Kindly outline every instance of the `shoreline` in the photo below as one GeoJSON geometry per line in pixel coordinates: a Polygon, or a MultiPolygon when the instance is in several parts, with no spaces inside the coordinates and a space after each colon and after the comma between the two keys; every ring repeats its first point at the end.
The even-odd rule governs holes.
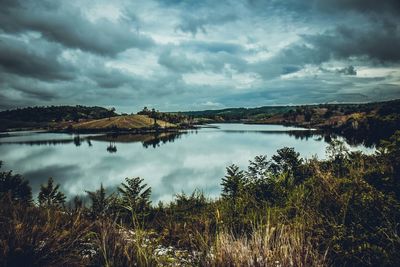
{"type": "Polygon", "coordinates": [[[100,134],[98,133],[107,134],[142,134],[157,133],[172,132],[176,132],[184,130],[195,130],[201,128],[193,124],[193,126],[181,127],[157,128],[146,128],[148,127],[132,129],[120,128],[99,128],[75,129],[65,128],[61,129],[53,128],[20,128],[8,129],[4,131],[0,131],[0,137],[3,136],[3,137],[8,136],[12,133],[15,132],[36,131],[40,131],[46,133],[57,133],[80,134],[100,134]]]}

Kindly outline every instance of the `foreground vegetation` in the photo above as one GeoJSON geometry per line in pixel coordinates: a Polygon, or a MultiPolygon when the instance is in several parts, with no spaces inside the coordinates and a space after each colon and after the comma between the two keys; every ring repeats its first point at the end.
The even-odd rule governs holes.
{"type": "Polygon", "coordinates": [[[82,199],[76,198],[67,203],[64,195],[52,179],[42,186],[37,200],[33,200],[30,185],[22,177],[11,172],[0,172],[0,266],[197,266],[400,266],[400,255],[400,134],[399,130],[390,139],[381,142],[376,153],[371,155],[348,151],[343,144],[334,140],[327,150],[327,160],[303,159],[291,148],[283,148],[270,158],[259,156],[250,162],[247,170],[240,170],[236,165],[228,166],[226,176],[221,180],[222,193],[219,199],[207,199],[199,190],[189,195],[179,193],[171,203],[150,204],[151,190],[140,178],[127,178],[114,193],[108,194],[101,184],[95,192],[86,192],[91,202],[84,206],[82,199]]]}

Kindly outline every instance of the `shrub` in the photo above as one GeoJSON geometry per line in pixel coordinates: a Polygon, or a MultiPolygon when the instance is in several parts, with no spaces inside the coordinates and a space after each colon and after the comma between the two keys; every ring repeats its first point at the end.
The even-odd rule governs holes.
{"type": "MultiPolygon", "coordinates": [[[[5,197],[10,198],[14,201],[20,201],[26,204],[30,204],[32,201],[32,195],[31,188],[28,181],[22,178],[22,176],[17,174],[13,174],[11,170],[7,172],[0,172],[0,199],[5,197]]],[[[2,167],[2,163],[0,160],[0,168],[2,167]]]]}

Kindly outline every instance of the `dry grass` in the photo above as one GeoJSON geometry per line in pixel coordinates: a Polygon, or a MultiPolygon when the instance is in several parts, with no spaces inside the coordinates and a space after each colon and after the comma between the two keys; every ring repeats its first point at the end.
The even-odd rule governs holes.
{"type": "Polygon", "coordinates": [[[235,237],[227,231],[223,231],[218,234],[216,242],[209,256],[207,266],[255,266],[259,267],[264,266],[327,266],[326,256],[319,254],[316,249],[306,237],[303,228],[296,226],[280,225],[275,227],[268,224],[265,228],[257,228],[250,237],[235,237]]]}
{"type": "MultiPolygon", "coordinates": [[[[73,125],[73,129],[101,129],[112,128],[127,129],[131,129],[148,128],[153,127],[154,123],[154,119],[151,118],[145,115],[129,115],[125,116],[121,116],[101,119],[82,122],[73,125]]],[[[161,120],[157,120],[157,124],[161,127],[166,128],[172,127],[176,127],[176,125],[161,120]]]]}
{"type": "Polygon", "coordinates": [[[157,260],[154,254],[155,246],[150,241],[145,232],[135,228],[135,231],[129,231],[121,227],[114,222],[106,221],[97,221],[95,225],[95,231],[91,233],[91,239],[96,251],[95,257],[91,261],[97,266],[105,266],[109,267],[114,266],[157,266],[157,260]]]}
{"type": "Polygon", "coordinates": [[[58,211],[46,210],[40,210],[35,207],[26,207],[19,204],[13,204],[2,201],[0,211],[0,266],[81,266],[86,264],[87,262],[83,253],[87,248],[86,236],[91,226],[83,220],[79,212],[71,216],[62,213],[58,211]]]}

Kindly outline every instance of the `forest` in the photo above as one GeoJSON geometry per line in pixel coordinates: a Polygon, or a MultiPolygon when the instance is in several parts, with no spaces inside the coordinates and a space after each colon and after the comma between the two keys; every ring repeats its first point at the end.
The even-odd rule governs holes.
{"type": "Polygon", "coordinates": [[[285,147],[279,150],[273,155],[260,155],[250,161],[247,169],[241,169],[235,165],[227,166],[225,177],[214,177],[221,180],[221,196],[212,200],[199,191],[190,194],[179,193],[170,203],[151,203],[151,189],[140,177],[126,178],[115,191],[109,190],[100,184],[98,190],[83,192],[87,196],[67,200],[56,181],[56,177],[43,184],[37,197],[33,196],[29,183],[22,176],[7,170],[0,171],[0,266],[257,266],[400,266],[400,239],[399,235],[400,207],[400,131],[396,131],[390,138],[380,141],[375,153],[371,155],[350,151],[341,141],[333,140],[326,151],[326,159],[303,159],[293,148],[285,147]]]}
{"type": "Polygon", "coordinates": [[[4,131],[8,129],[19,128],[48,128],[51,123],[58,123],[71,121],[76,122],[83,119],[98,119],[116,116],[115,109],[108,109],[101,107],[89,107],[77,105],[78,106],[58,106],[36,107],[31,107],[2,111],[0,113],[0,131],[4,131]]]}

